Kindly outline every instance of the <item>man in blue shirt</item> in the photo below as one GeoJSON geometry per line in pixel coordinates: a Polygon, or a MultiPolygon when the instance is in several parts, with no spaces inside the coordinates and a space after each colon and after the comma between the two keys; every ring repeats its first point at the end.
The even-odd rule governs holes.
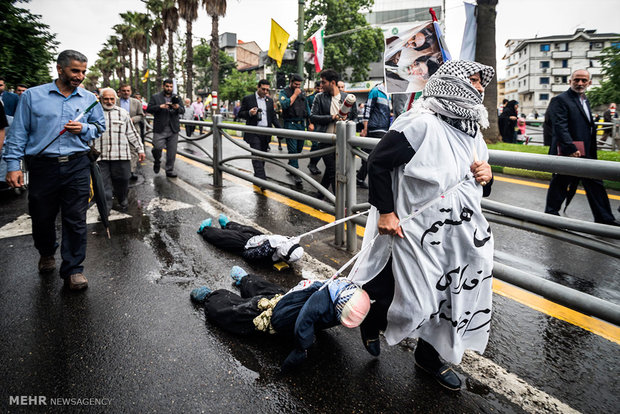
{"type": "Polygon", "coordinates": [[[62,235],[60,275],[71,290],[85,289],[89,283],[84,276],[82,263],[85,258],[87,237],[86,220],[90,183],[89,142],[99,137],[105,129],[105,120],[101,106],[97,105],[79,121],[74,120],[97,99],[93,94],[79,87],[84,79],[87,66],[87,57],[77,51],[65,50],[58,57],[57,63],[58,79],[51,83],[28,89],[23,93],[7,138],[4,159],[8,164],[7,183],[13,187],[23,187],[23,174],[20,168],[20,160],[25,158],[29,171],[29,211],[32,221],[32,232],[35,246],[40,255],[38,267],[40,273],[52,273],[55,268],[54,253],[58,246],[56,241],[55,220],[60,209],[62,220],[62,235]],[[53,140],[63,128],[67,130],[58,139],[53,140]]]}

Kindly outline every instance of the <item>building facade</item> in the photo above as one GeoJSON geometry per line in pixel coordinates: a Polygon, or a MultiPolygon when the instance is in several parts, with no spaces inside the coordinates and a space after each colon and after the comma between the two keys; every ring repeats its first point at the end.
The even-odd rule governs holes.
{"type": "Polygon", "coordinates": [[[594,30],[579,28],[572,35],[558,35],[526,39],[510,39],[505,43],[506,53],[503,58],[506,62],[506,72],[504,96],[509,100],[518,100],[520,108],[520,112],[529,115],[536,114],[543,115],[551,99],[568,89],[568,81],[572,72],[579,69],[587,69],[591,75],[593,87],[599,85],[602,79],[602,70],[600,60],[602,50],[618,41],[620,34],[614,33],[598,33],[594,30]]]}

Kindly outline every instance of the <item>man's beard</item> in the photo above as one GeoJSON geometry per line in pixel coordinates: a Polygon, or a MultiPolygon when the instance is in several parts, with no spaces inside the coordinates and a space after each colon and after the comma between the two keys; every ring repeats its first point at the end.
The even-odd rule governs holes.
{"type": "Polygon", "coordinates": [[[114,104],[110,105],[104,104],[102,102],[102,106],[104,110],[109,111],[113,109],[115,105],[114,104]]]}

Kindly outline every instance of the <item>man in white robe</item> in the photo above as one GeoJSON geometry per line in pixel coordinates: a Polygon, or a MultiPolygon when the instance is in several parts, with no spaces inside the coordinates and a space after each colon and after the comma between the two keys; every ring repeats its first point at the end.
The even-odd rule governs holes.
{"type": "Polygon", "coordinates": [[[362,285],[374,301],[367,319],[360,327],[365,348],[376,357],[379,353],[379,331],[383,331],[388,344],[393,345],[406,338],[418,338],[415,359],[416,365],[433,376],[443,386],[452,390],[460,390],[461,380],[441,359],[458,364],[466,348],[483,352],[487,344],[490,325],[492,294],[493,239],[480,207],[481,197],[489,194],[492,178],[487,149],[479,129],[488,126],[487,114],[482,103],[482,93],[495,74],[491,67],[468,61],[448,61],[430,78],[421,97],[409,112],[400,116],[374,150],[369,160],[369,200],[372,205],[360,256],[348,278],[362,285]]]}

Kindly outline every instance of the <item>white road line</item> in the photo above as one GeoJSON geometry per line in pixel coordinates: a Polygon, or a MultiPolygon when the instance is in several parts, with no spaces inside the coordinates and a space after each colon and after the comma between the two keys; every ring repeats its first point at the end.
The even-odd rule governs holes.
{"type": "MultiPolygon", "coordinates": [[[[27,214],[23,214],[13,221],[0,228],[0,239],[15,237],[26,235],[30,235],[32,232],[30,216],[27,214]]],[[[157,209],[167,212],[195,207],[189,204],[164,198],[153,198],[146,207],[146,211],[150,212],[157,209]]],[[[91,224],[100,222],[96,205],[92,205],[87,212],[87,224],[91,224]]],[[[131,217],[130,215],[112,210],[108,220],[112,221],[121,220],[131,217]]]]}
{"type": "MultiPolygon", "coordinates": [[[[462,362],[458,368],[472,378],[488,386],[495,392],[502,395],[508,400],[530,413],[547,413],[570,414],[579,412],[556,398],[532,386],[522,379],[486,358],[474,352],[467,351],[462,362]]],[[[200,201],[199,206],[210,216],[216,218],[222,212],[235,221],[255,227],[266,233],[271,233],[245,218],[235,211],[203,193],[197,188],[178,178],[175,183],[200,201]]],[[[305,254],[301,264],[303,277],[329,277],[335,273],[335,269],[305,254]]]]}

